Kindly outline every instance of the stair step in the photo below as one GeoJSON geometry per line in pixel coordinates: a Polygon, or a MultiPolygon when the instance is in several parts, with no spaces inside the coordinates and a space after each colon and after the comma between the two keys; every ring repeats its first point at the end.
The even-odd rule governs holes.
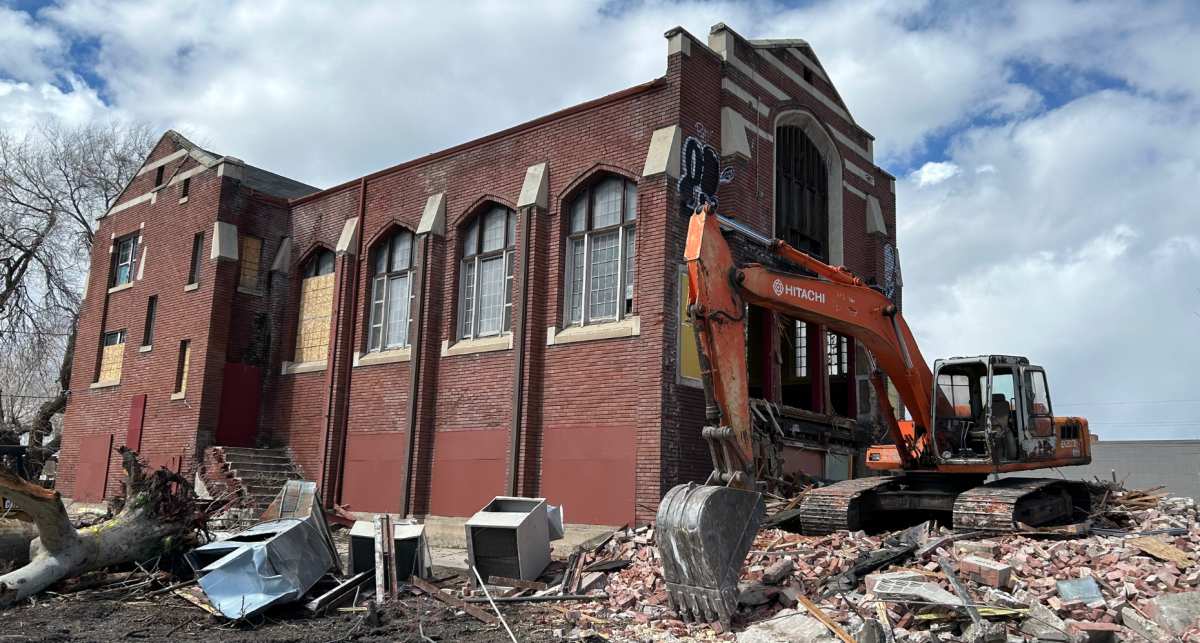
{"type": "Polygon", "coordinates": [[[219,449],[224,452],[228,456],[257,456],[288,457],[288,453],[286,449],[250,449],[250,447],[240,446],[217,446],[213,449],[219,449]]]}
{"type": "Polygon", "coordinates": [[[291,466],[291,460],[285,456],[268,456],[256,455],[252,456],[244,455],[227,455],[224,460],[232,466],[236,464],[251,464],[278,465],[291,466]]]}
{"type": "Polygon", "coordinates": [[[254,474],[287,474],[298,475],[293,466],[281,464],[239,463],[228,463],[227,467],[229,471],[244,472],[254,474]]]}

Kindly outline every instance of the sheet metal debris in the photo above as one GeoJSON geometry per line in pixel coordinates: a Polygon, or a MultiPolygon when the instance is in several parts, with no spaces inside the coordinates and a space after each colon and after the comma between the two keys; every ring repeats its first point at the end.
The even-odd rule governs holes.
{"type": "Polygon", "coordinates": [[[189,552],[185,557],[199,577],[199,585],[214,606],[227,617],[238,619],[254,615],[271,606],[298,600],[330,570],[340,571],[340,566],[319,500],[315,482],[289,481],[258,523],[224,541],[213,542],[189,552]]]}

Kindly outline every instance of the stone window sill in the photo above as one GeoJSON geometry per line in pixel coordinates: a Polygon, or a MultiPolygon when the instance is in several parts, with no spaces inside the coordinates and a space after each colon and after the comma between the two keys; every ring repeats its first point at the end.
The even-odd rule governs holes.
{"type": "Polygon", "coordinates": [[[119,286],[115,286],[108,289],[108,293],[110,294],[126,290],[133,287],[134,283],[135,282],[131,281],[126,283],[119,286]]]}
{"type": "Polygon", "coordinates": [[[396,349],[371,352],[366,354],[355,354],[354,367],[368,366],[391,363],[406,362],[410,361],[411,357],[411,348],[396,349]]]}
{"type": "Polygon", "coordinates": [[[199,286],[198,282],[193,284],[189,284],[184,286],[184,292],[189,292],[197,290],[199,286]]]}
{"type": "Polygon", "coordinates": [[[315,361],[302,362],[298,363],[286,361],[282,362],[281,374],[286,375],[298,374],[322,371],[326,370],[327,364],[326,360],[313,360],[315,361]]]}
{"type": "Polygon", "coordinates": [[[636,336],[640,335],[640,317],[632,316],[619,321],[567,328],[562,330],[552,327],[547,328],[547,345],[553,345],[636,336]]]}
{"type": "Polygon", "coordinates": [[[138,349],[140,353],[144,353],[151,352],[152,348],[152,345],[145,345],[147,346],[142,346],[138,349]]]}
{"type": "Polygon", "coordinates": [[[452,345],[447,340],[443,340],[441,353],[442,357],[506,350],[510,350],[512,346],[512,333],[500,336],[458,341],[452,345]]]}
{"type": "Polygon", "coordinates": [[[188,202],[189,197],[185,196],[186,197],[182,197],[179,201],[180,204],[184,204],[188,202]]]}
{"type": "Polygon", "coordinates": [[[116,380],[101,382],[97,382],[90,385],[89,389],[97,389],[113,387],[120,385],[120,379],[116,380]]]}
{"type": "Polygon", "coordinates": [[[179,392],[177,393],[173,393],[170,397],[170,401],[183,400],[186,396],[186,392],[179,392]]]}
{"type": "Polygon", "coordinates": [[[237,286],[237,292],[254,296],[262,296],[262,292],[256,289],[247,288],[242,286],[237,286]]]}

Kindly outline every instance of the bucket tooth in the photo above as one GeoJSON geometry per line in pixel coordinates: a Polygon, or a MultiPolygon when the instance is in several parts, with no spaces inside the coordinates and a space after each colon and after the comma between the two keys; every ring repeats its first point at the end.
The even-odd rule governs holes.
{"type": "Polygon", "coordinates": [[[664,497],[658,512],[656,533],[663,564],[669,605],[685,621],[719,622],[728,627],[738,604],[737,584],[746,556],[765,517],[765,503],[758,492],[690,483],[673,488],[664,497]]]}

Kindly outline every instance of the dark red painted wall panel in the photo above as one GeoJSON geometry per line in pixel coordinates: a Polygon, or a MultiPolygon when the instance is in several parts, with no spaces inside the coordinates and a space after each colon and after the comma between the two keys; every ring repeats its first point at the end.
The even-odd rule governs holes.
{"type": "Polygon", "coordinates": [[[258,425],[259,407],[262,384],[262,369],[258,367],[234,363],[226,363],[221,396],[221,405],[218,423],[215,433],[215,443],[220,446],[243,447],[254,447],[258,425]]]}
{"type": "Polygon", "coordinates": [[[138,395],[132,397],[130,407],[130,411],[125,446],[135,451],[140,451],[141,447],[141,440],[146,400],[146,394],[138,395]]]}
{"type": "Polygon", "coordinates": [[[352,511],[361,511],[398,513],[400,499],[400,490],[403,474],[404,432],[378,434],[358,434],[348,436],[341,502],[352,511]]]}
{"type": "Polygon", "coordinates": [[[785,445],[782,449],[781,455],[783,462],[782,468],[784,473],[790,474],[801,471],[808,475],[825,476],[825,451],[799,448],[785,445]]]}
{"type": "Polygon", "coordinates": [[[80,452],[77,477],[74,492],[74,500],[79,502],[96,503],[103,501],[107,478],[108,468],[113,438],[113,434],[104,434],[83,437],[80,452]]]}
{"type": "Polygon", "coordinates": [[[496,496],[503,495],[509,431],[502,429],[483,430],[439,431],[435,437],[431,510],[432,515],[470,517],[496,496]]]}
{"type": "Polygon", "coordinates": [[[633,524],[635,517],[636,455],[636,425],[621,426],[580,426],[546,427],[543,445],[543,465],[541,489],[549,504],[563,506],[565,522],[576,524],[611,525],[633,524]]]}

